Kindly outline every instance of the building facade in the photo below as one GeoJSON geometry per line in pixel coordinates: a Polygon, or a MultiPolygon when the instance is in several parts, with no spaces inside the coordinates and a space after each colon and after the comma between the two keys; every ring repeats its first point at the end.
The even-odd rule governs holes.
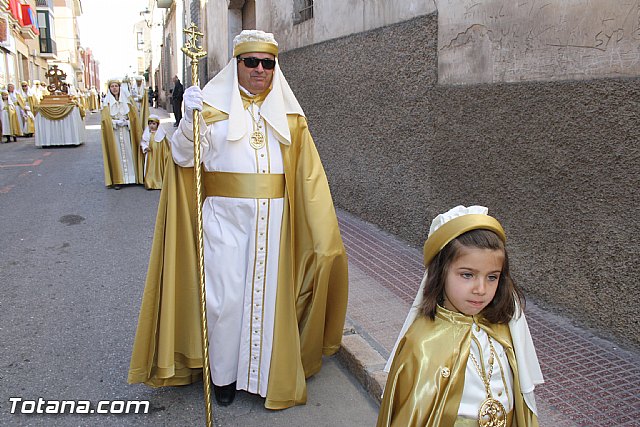
{"type": "Polygon", "coordinates": [[[35,1],[28,1],[20,2],[16,0],[0,1],[0,48],[0,85],[6,86],[9,82],[16,84],[23,80],[29,81],[43,77],[46,70],[46,60],[40,57],[38,48],[39,38],[39,29],[35,1]]]}
{"type": "Polygon", "coordinates": [[[84,66],[82,54],[82,45],[80,39],[80,34],[78,24],[76,18],[82,14],[82,9],[80,0],[53,0],[54,24],[55,29],[56,51],[55,58],[49,59],[49,65],[56,65],[67,74],[67,81],[73,84],[76,88],[85,89],[84,72],[84,66]]]}
{"type": "Polygon", "coordinates": [[[86,79],[90,78],[96,81],[98,77],[97,65],[91,55],[81,46],[76,17],[82,14],[81,0],[0,0],[0,85],[25,81],[31,83],[35,80],[47,82],[46,71],[55,63],[67,73],[67,80],[79,88],[84,88],[86,79]],[[85,69],[85,61],[90,61],[90,70],[85,69]]]}
{"type": "Polygon", "coordinates": [[[99,71],[99,62],[93,55],[91,48],[81,48],[80,53],[81,53],[83,68],[83,78],[84,88],[89,89],[93,87],[97,89],[101,88],[100,78],[99,71]]]}

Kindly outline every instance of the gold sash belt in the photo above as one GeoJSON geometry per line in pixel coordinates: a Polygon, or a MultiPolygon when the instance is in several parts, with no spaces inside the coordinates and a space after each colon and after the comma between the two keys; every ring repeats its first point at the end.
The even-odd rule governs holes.
{"type": "Polygon", "coordinates": [[[285,189],[285,178],[284,174],[262,174],[242,173],[220,172],[203,172],[204,193],[206,197],[217,196],[239,198],[268,199],[284,197],[285,189]]]}
{"type": "MultiPolygon", "coordinates": [[[[473,419],[467,418],[460,416],[458,416],[454,425],[454,427],[478,427],[479,423],[477,419],[473,419]]],[[[511,427],[513,420],[513,410],[507,414],[507,418],[506,427],[511,427]]]]}

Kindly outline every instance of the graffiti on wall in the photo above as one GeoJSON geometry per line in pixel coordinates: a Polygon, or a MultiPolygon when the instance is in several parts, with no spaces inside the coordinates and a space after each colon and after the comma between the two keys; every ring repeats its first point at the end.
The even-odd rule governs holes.
{"type": "Polygon", "coordinates": [[[584,79],[603,77],[640,77],[640,0],[489,0],[455,0],[438,9],[439,83],[452,84],[546,80],[584,79]]]}

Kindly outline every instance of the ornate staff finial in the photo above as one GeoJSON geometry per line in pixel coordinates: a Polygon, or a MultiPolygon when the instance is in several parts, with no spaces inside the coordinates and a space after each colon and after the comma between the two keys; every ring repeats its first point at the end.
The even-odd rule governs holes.
{"type": "Polygon", "coordinates": [[[206,56],[206,52],[198,43],[198,38],[204,37],[204,34],[198,31],[197,27],[193,22],[189,27],[183,31],[188,37],[184,45],[181,49],[185,55],[191,58],[192,76],[194,86],[198,84],[197,73],[197,66],[198,60],[206,56]]]}

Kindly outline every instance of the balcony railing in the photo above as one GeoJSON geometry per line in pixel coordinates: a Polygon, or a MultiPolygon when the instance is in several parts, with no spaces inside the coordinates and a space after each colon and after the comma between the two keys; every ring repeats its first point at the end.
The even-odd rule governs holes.
{"type": "Polygon", "coordinates": [[[39,7],[46,7],[50,9],[54,9],[53,8],[52,0],[36,0],[36,6],[39,7]]]}

